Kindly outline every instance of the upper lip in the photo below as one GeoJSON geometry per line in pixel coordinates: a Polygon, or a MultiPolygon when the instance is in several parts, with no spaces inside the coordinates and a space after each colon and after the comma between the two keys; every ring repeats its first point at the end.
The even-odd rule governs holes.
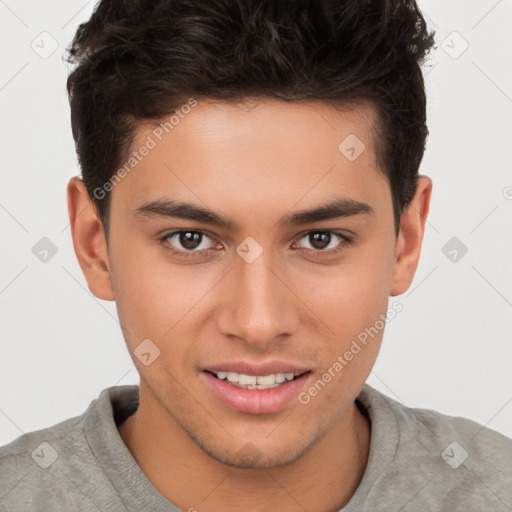
{"type": "Polygon", "coordinates": [[[245,361],[233,361],[229,362],[214,364],[203,369],[209,372],[231,372],[253,376],[261,376],[282,373],[294,373],[296,376],[306,372],[310,369],[304,366],[294,365],[286,362],[276,361],[271,361],[264,363],[253,363],[245,361]]]}

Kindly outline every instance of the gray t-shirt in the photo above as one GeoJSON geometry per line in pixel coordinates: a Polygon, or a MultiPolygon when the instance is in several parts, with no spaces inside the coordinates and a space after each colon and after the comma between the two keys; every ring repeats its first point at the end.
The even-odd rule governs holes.
{"type": "MultiPolygon", "coordinates": [[[[368,463],[362,481],[343,512],[368,511],[416,512],[427,511],[486,511],[499,512],[512,511],[512,440],[498,433],[467,419],[445,416],[434,411],[408,408],[366,385],[355,402],[371,423],[371,443],[368,463]]],[[[137,464],[118,433],[117,425],[136,410],[138,403],[138,386],[115,386],[103,390],[82,415],[51,427],[23,435],[0,449],[0,510],[12,512],[43,511],[134,511],[170,512],[179,510],[156,490],[137,464]]]]}

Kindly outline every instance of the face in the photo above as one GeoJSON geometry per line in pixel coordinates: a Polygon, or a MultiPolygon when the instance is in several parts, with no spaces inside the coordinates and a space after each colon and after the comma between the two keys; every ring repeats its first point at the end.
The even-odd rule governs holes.
{"type": "Polygon", "coordinates": [[[380,346],[389,296],[398,293],[399,253],[406,246],[396,239],[390,185],[376,163],[373,129],[376,118],[369,104],[345,113],[318,102],[299,104],[260,99],[250,104],[200,102],[166,134],[154,126],[140,125],[132,150],[154,145],[111,191],[108,263],[109,277],[125,339],[141,377],[141,392],[156,414],[177,424],[204,452],[229,465],[264,467],[283,465],[298,459],[344,419],[372,368],[380,346]],[[263,389],[245,389],[256,381],[263,389]]]}

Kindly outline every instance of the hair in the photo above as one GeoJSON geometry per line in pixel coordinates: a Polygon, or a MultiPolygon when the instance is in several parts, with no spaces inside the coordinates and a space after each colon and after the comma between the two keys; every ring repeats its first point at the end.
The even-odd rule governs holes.
{"type": "Polygon", "coordinates": [[[296,102],[317,100],[344,107],[368,101],[377,111],[376,152],[379,167],[389,180],[397,235],[402,213],[413,197],[428,134],[426,122],[426,100],[421,65],[434,43],[434,33],[427,31],[426,22],[414,0],[101,0],[89,20],[79,26],[65,58],[76,66],[67,79],[72,130],[84,185],[108,234],[110,193],[98,198],[94,191],[106,184],[126,159],[140,123],[156,121],[173,113],[190,98],[240,102],[250,97],[296,102]]]}

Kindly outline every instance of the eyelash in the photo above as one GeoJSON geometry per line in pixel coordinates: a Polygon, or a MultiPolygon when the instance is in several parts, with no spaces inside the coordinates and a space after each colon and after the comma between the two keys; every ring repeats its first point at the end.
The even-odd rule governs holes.
{"type": "MultiPolygon", "coordinates": [[[[338,237],[342,240],[335,249],[326,250],[316,249],[306,249],[306,251],[311,252],[313,257],[321,257],[326,255],[331,256],[337,255],[347,248],[345,247],[351,243],[352,243],[352,239],[346,235],[332,230],[313,230],[305,233],[298,239],[300,240],[312,234],[319,233],[328,233],[338,237]]],[[[182,229],[167,234],[160,239],[163,244],[164,248],[172,254],[181,258],[192,258],[206,251],[215,250],[213,249],[208,249],[187,251],[175,250],[166,243],[170,238],[181,233],[195,233],[213,240],[207,233],[201,230],[186,230],[182,229]]]]}

